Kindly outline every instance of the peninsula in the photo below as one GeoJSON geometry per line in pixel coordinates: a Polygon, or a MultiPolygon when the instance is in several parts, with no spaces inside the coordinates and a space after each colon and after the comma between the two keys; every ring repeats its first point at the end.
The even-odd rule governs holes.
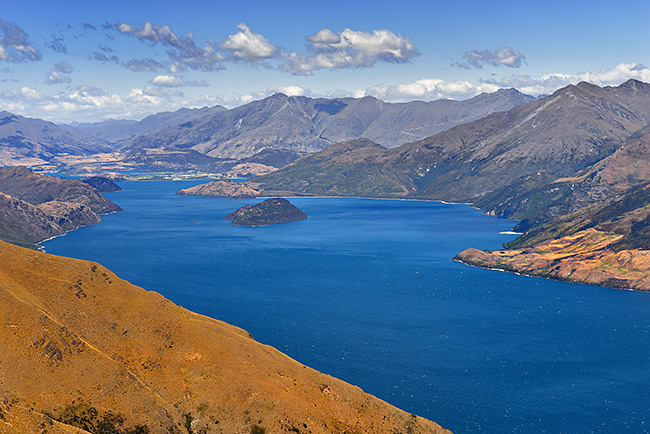
{"type": "Polygon", "coordinates": [[[260,191],[250,187],[248,184],[242,182],[237,183],[228,179],[221,179],[202,184],[192,187],[179,190],[176,195],[201,196],[224,197],[233,198],[254,198],[260,196],[260,191]]]}

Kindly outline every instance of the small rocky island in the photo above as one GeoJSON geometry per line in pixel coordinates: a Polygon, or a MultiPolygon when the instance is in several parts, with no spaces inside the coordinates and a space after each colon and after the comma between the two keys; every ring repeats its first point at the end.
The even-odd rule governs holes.
{"type": "Polygon", "coordinates": [[[304,220],[308,218],[306,214],[288,201],[287,199],[281,198],[271,198],[256,204],[243,206],[224,218],[232,220],[231,224],[238,226],[245,226],[254,227],[265,226],[273,224],[304,220]]]}

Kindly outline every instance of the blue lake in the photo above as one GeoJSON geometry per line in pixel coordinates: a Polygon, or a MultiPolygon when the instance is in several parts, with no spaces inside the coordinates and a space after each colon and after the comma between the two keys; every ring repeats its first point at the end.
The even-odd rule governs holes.
{"type": "Polygon", "coordinates": [[[449,259],[464,248],[496,249],[514,236],[498,234],[511,228],[514,223],[486,216],[469,206],[429,202],[331,198],[299,198],[290,200],[311,217],[304,221],[259,228],[234,227],[222,217],[252,200],[174,196],[175,191],[200,182],[123,182],[124,191],[106,195],[125,210],[106,217],[101,224],[80,229],[44,243],[46,252],[97,261],[133,283],[158,292],[188,309],[235,324],[251,332],[257,340],[276,347],[302,363],[345,380],[405,410],[432,419],[457,434],[497,433],[649,433],[650,427],[650,294],[565,283],[469,267],[449,259]]]}

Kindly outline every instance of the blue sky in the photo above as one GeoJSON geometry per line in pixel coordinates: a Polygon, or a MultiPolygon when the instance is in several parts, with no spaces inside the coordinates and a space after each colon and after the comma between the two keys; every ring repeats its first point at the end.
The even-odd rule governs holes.
{"type": "Polygon", "coordinates": [[[563,86],[585,80],[601,85],[618,85],[631,77],[650,82],[650,4],[647,0],[522,2],[518,1],[339,1],[317,2],[295,1],[115,1],[108,2],[68,1],[28,1],[2,5],[0,17],[0,110],[61,122],[90,122],[113,118],[139,119],[152,113],[180,108],[220,105],[232,107],[278,92],[316,97],[373,95],[386,101],[432,100],[442,98],[461,99],[511,86],[529,94],[547,94],[563,86]]]}

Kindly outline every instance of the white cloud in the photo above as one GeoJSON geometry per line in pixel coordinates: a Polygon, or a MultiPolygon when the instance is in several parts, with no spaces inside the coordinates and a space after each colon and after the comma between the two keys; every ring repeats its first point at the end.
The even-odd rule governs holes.
{"type": "Polygon", "coordinates": [[[492,92],[505,87],[514,87],[524,93],[535,95],[552,93],[559,88],[582,81],[589,81],[601,86],[618,85],[631,78],[650,83],[650,68],[638,63],[623,63],[614,67],[574,74],[548,74],[540,77],[514,76],[475,82],[426,78],[409,83],[371,86],[361,90],[340,90],[315,94],[308,89],[297,85],[277,86],[254,92],[212,95],[201,92],[197,95],[185,95],[176,87],[154,85],[153,81],[190,85],[198,85],[179,76],[169,75],[157,76],[148,87],[132,89],[126,94],[108,94],[99,88],[91,86],[80,86],[55,94],[45,94],[26,86],[0,93],[0,109],[23,115],[61,122],[82,121],[96,121],[110,118],[135,119],[162,111],[176,110],[181,107],[197,107],[221,105],[231,108],[281,92],[289,96],[303,96],[334,98],[347,96],[360,97],[371,95],[389,102],[399,102],[417,100],[433,100],[442,98],[459,99],[469,98],[483,92],[492,92]]]}
{"type": "Polygon", "coordinates": [[[514,75],[498,79],[479,80],[478,84],[467,81],[434,79],[427,78],[408,83],[393,85],[380,85],[372,86],[362,91],[357,92],[356,96],[363,95],[371,95],[388,102],[404,102],[418,99],[428,101],[438,99],[464,99],[472,97],[484,92],[489,93],[502,88],[515,88],[523,93],[536,96],[551,93],[570,84],[576,84],[582,81],[587,81],[600,86],[616,86],[630,79],[635,79],[646,82],[650,82],[650,69],[642,64],[632,63],[623,63],[611,68],[604,68],[598,71],[590,71],[574,74],[547,74],[540,77],[533,77],[526,75],[514,75]]]}
{"type": "Polygon", "coordinates": [[[288,85],[290,86],[278,87],[271,87],[263,91],[253,92],[245,94],[237,93],[233,93],[210,97],[209,102],[211,104],[218,104],[230,108],[236,107],[253,101],[262,99],[277,93],[282,93],[290,97],[295,96],[302,96],[311,95],[311,91],[302,87],[294,85],[288,85]]]}
{"type": "Polygon", "coordinates": [[[473,68],[482,69],[484,65],[499,66],[504,66],[512,68],[520,68],[525,62],[525,56],[521,53],[509,47],[502,47],[494,51],[486,50],[479,50],[469,51],[464,54],[461,62],[454,63],[454,66],[456,66],[467,69],[473,68]]]}
{"type": "MultiPolygon", "coordinates": [[[[162,45],[170,49],[167,52],[168,60],[165,65],[173,75],[186,70],[218,71],[225,68],[223,63],[232,62],[247,62],[289,72],[295,75],[312,75],[314,70],[371,67],[378,63],[404,63],[419,55],[412,41],[408,38],[384,29],[368,32],[346,29],[337,34],[328,29],[323,29],[312,35],[306,36],[308,53],[287,52],[273,44],[261,34],[253,32],[245,23],[239,23],[237,32],[226,37],[224,42],[216,43],[209,39],[199,43],[193,34],[188,32],[185,37],[178,35],[167,25],[155,25],[147,21],[140,27],[121,22],[107,27],[123,34],[132,36],[151,46],[162,45]]],[[[132,60],[122,65],[134,71],[151,71],[159,69],[159,59],[148,59],[147,62],[132,60]]],[[[101,61],[110,61],[111,58],[104,56],[101,61]]]]}
{"type": "Polygon", "coordinates": [[[19,26],[14,23],[5,21],[0,18],[0,61],[15,62],[28,62],[41,60],[42,56],[39,50],[34,47],[28,42],[26,33],[19,26]]]}
{"type": "Polygon", "coordinates": [[[438,79],[422,79],[411,83],[401,84],[389,86],[382,85],[372,86],[362,92],[365,95],[370,95],[388,102],[403,102],[416,100],[455,99],[463,99],[471,97],[483,92],[493,92],[499,89],[498,85],[486,83],[474,84],[468,81],[459,81],[455,80],[449,81],[438,79]]]}
{"type": "Polygon", "coordinates": [[[160,75],[153,78],[150,83],[157,86],[176,87],[180,87],[185,85],[182,78],[177,76],[160,75]]]}
{"type": "Polygon", "coordinates": [[[27,87],[0,93],[0,109],[26,116],[61,122],[84,121],[96,121],[112,118],[121,118],[126,119],[141,118],[153,113],[168,110],[175,110],[184,105],[181,101],[183,94],[174,90],[148,87],[144,89],[133,89],[125,97],[114,94],[106,94],[102,89],[91,86],[79,86],[74,89],[54,95],[46,95],[27,87]]]}
{"type": "Polygon", "coordinates": [[[299,86],[293,85],[282,87],[272,87],[267,90],[267,93],[282,93],[288,96],[304,96],[306,91],[305,89],[299,86]]]}
{"type": "Polygon", "coordinates": [[[315,54],[307,55],[293,52],[286,55],[286,63],[281,67],[295,75],[311,75],[313,70],[326,69],[370,67],[378,62],[399,63],[404,63],[419,55],[412,41],[407,38],[387,30],[374,30],[372,33],[347,29],[338,34],[328,29],[323,29],[315,34],[306,37],[309,44],[309,50],[315,54]]]}
{"type": "Polygon", "coordinates": [[[160,43],[177,48],[182,49],[184,44],[178,36],[173,32],[169,26],[165,25],[161,26],[153,25],[147,21],[140,30],[134,26],[121,22],[116,27],[119,32],[133,35],[142,40],[147,40],[152,43],[160,43]]]}
{"type": "Polygon", "coordinates": [[[27,87],[22,87],[20,90],[20,95],[25,98],[34,100],[37,99],[42,99],[43,95],[37,91],[27,87]]]}
{"type": "Polygon", "coordinates": [[[582,81],[590,82],[600,86],[607,86],[618,85],[627,80],[631,79],[635,79],[646,82],[650,82],[650,68],[638,63],[621,63],[612,68],[603,68],[597,71],[590,71],[574,74],[563,74],[557,73],[544,75],[540,77],[533,77],[526,75],[510,76],[499,79],[493,79],[483,80],[482,83],[495,85],[499,87],[513,87],[524,93],[533,95],[550,94],[562,87],[572,84],[576,84],[582,81]]]}
{"type": "Polygon", "coordinates": [[[208,83],[204,80],[200,81],[185,81],[182,77],[169,75],[158,75],[148,82],[156,86],[171,87],[184,87],[188,86],[201,87],[209,87],[208,83]]]}
{"type": "Polygon", "coordinates": [[[251,32],[249,28],[246,24],[242,23],[237,26],[240,31],[233,35],[228,36],[225,42],[221,44],[221,49],[230,52],[232,57],[236,59],[258,62],[271,58],[279,53],[279,49],[270,43],[265,37],[260,34],[251,32]]]}

